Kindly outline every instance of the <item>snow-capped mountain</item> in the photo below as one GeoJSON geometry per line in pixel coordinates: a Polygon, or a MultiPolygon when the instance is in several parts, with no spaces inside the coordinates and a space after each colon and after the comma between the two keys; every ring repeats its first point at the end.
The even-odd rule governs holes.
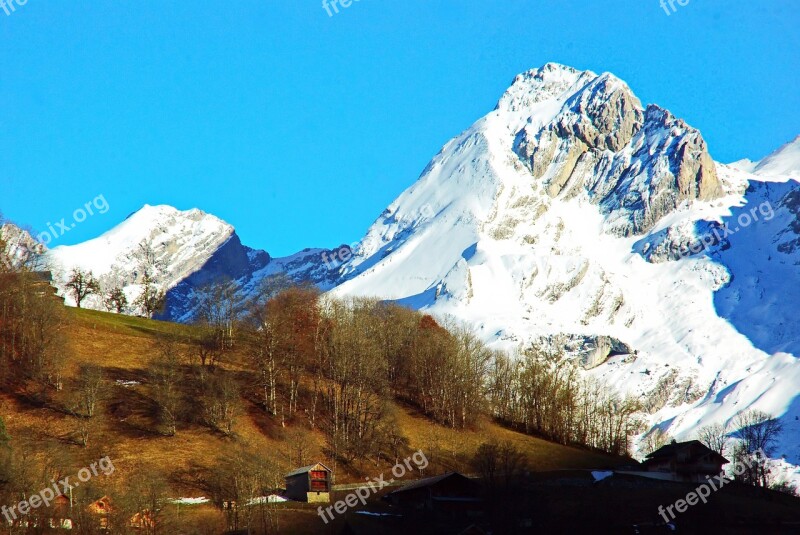
{"type": "Polygon", "coordinates": [[[780,181],[790,178],[800,179],[800,136],[797,136],[794,140],[784,145],[763,159],[759,161],[754,162],[748,159],[737,160],[729,165],[739,170],[758,175],[762,177],[772,177],[780,181]]]}
{"type": "MultiPolygon", "coordinates": [[[[106,288],[120,284],[131,304],[141,292],[137,254],[140,244],[147,242],[155,253],[158,266],[154,276],[158,286],[167,292],[167,307],[161,318],[186,321],[193,318],[192,290],[215,280],[228,279],[235,281],[245,294],[255,289],[260,280],[271,274],[286,272],[296,280],[309,280],[325,288],[330,287],[335,273],[324,268],[321,249],[308,249],[286,258],[271,258],[268,253],[243,246],[232,226],[216,217],[196,209],[181,211],[169,206],[152,206],[146,205],[110,231],[97,238],[77,245],[56,247],[45,254],[46,263],[53,272],[55,283],[68,305],[74,305],[74,299],[64,288],[73,267],[91,271],[106,288]]],[[[89,296],[83,306],[103,310],[101,297],[89,296]]]]}
{"type": "MultiPolygon", "coordinates": [[[[625,83],[613,76],[551,64],[518,76],[494,110],[446,145],[414,184],[383,213],[356,249],[356,257],[343,268],[343,281],[333,292],[340,295],[378,295],[438,314],[448,314],[471,323],[490,344],[510,348],[536,343],[570,348],[577,360],[607,382],[646,401],[649,422],[680,438],[690,437],[699,425],[732,419],[737,412],[751,407],[784,416],[789,437],[797,436],[800,405],[794,398],[800,387],[800,324],[795,313],[800,279],[798,183],[784,174],[795,168],[797,140],[752,167],[758,175],[713,162],[700,132],[655,105],[642,106],[625,83]]],[[[780,452],[799,463],[800,447],[789,438],[780,452]]]]}
{"type": "Polygon", "coordinates": [[[800,134],[791,142],[783,146],[759,162],[754,167],[753,172],[758,175],[766,177],[791,177],[796,179],[800,179],[800,134]]]}
{"type": "Polygon", "coordinates": [[[139,292],[133,251],[143,239],[152,243],[165,267],[158,281],[169,292],[167,318],[190,320],[192,289],[223,275],[237,281],[243,295],[250,295],[264,277],[286,270],[295,280],[309,280],[336,295],[378,296],[438,315],[449,315],[469,323],[491,345],[512,350],[534,344],[564,349],[591,374],[644,401],[649,425],[661,427],[677,438],[690,438],[700,425],[730,421],[739,411],[754,408],[782,416],[786,431],[779,452],[794,464],[800,464],[800,397],[800,321],[797,317],[800,283],[800,137],[758,162],[740,161],[730,165],[715,163],[700,132],[657,105],[643,106],[626,84],[614,76],[549,64],[519,75],[493,110],[444,146],[414,184],[383,212],[354,250],[354,256],[336,271],[324,263],[328,250],[310,249],[282,259],[243,246],[232,226],[198,210],[182,212],[170,207],[146,207],[100,238],[76,246],[55,248],[47,255],[61,280],[73,265],[91,270],[103,279],[123,279],[130,300],[139,292]]]}

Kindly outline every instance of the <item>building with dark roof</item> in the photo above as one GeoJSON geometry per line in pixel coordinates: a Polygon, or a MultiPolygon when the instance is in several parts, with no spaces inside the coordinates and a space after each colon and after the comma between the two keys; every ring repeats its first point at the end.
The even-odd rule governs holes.
{"type": "Polygon", "coordinates": [[[467,477],[454,471],[444,474],[415,481],[387,494],[382,499],[396,507],[410,511],[460,515],[467,514],[474,514],[482,510],[483,501],[480,495],[480,488],[479,484],[467,477]]]}
{"type": "Polygon", "coordinates": [[[326,503],[330,502],[330,495],[332,484],[332,472],[328,467],[321,463],[318,463],[300,468],[285,475],[286,489],[285,496],[292,500],[313,503],[326,503]]]}
{"type": "Polygon", "coordinates": [[[730,462],[723,456],[696,440],[685,442],[672,442],[647,455],[646,459],[643,464],[645,471],[658,474],[663,474],[665,479],[680,481],[700,482],[705,481],[707,477],[720,474],[723,465],[730,462]]]}

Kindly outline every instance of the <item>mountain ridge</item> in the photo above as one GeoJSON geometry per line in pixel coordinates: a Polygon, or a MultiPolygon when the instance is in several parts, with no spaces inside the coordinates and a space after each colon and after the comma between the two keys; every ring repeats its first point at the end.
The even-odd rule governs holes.
{"type": "MultiPolygon", "coordinates": [[[[800,436],[800,404],[794,400],[800,382],[799,347],[800,331],[790,306],[800,279],[798,176],[793,176],[800,136],[759,162],[726,165],[714,162],[700,132],[656,104],[642,105],[626,83],[609,73],[597,74],[551,63],[518,75],[492,111],[444,145],[415,182],[381,213],[345,262],[330,267],[323,259],[333,251],[311,248],[281,259],[243,245],[231,225],[195,214],[167,215],[144,226],[169,253],[180,277],[160,281],[169,292],[167,318],[188,321],[192,318],[191,291],[219,275],[234,279],[244,295],[250,295],[264,277],[283,272],[340,296],[375,296],[470,324],[484,341],[497,348],[514,350],[535,345],[560,351],[620,391],[648,401],[643,417],[649,430],[664,429],[678,438],[690,437],[702,423],[729,422],[740,409],[755,408],[783,416],[788,437],[800,436]],[[194,229],[200,232],[189,241],[174,229],[194,229]],[[189,244],[201,244],[200,252],[185,256],[189,244]]],[[[800,447],[787,438],[778,450],[792,462],[800,465],[800,447]]],[[[71,255],[56,247],[50,257],[60,261],[61,282],[71,255]]],[[[137,288],[134,273],[127,271],[132,296],[137,288]]],[[[73,249],[72,257],[91,258],[90,252],[73,249]]]]}

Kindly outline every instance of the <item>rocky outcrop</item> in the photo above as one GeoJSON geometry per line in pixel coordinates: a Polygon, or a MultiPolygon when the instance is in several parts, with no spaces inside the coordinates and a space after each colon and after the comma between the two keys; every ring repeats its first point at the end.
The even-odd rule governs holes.
{"type": "Polygon", "coordinates": [[[800,249],[800,188],[787,192],[780,202],[780,206],[786,208],[793,218],[783,234],[788,239],[778,244],[777,250],[785,254],[791,254],[800,249]]]}
{"type": "Polygon", "coordinates": [[[4,248],[0,252],[2,257],[14,264],[13,268],[25,265],[33,269],[43,269],[46,267],[41,260],[41,256],[46,251],[46,247],[34,239],[28,231],[24,230],[13,224],[9,223],[0,224],[0,247],[4,248]]]}
{"type": "Polygon", "coordinates": [[[586,335],[563,333],[541,337],[533,342],[532,346],[544,355],[550,355],[560,358],[564,358],[576,363],[586,370],[594,368],[604,363],[611,357],[617,355],[624,355],[635,356],[635,350],[625,343],[611,336],[599,335],[586,335]]]}
{"type": "Polygon", "coordinates": [[[544,126],[529,120],[516,134],[513,147],[515,152],[535,180],[543,180],[547,193],[552,197],[577,194],[576,187],[580,186],[609,218],[606,231],[623,236],[643,234],[652,228],[662,217],[678,208],[684,201],[709,200],[722,196],[723,189],[705,142],[699,132],[655,104],[643,109],[640,102],[624,82],[607,73],[599,76],[585,73],[579,78],[580,82],[570,88],[556,82],[560,78],[550,66],[530,78],[517,78],[520,84],[535,82],[548,90],[537,89],[534,93],[538,97],[526,100],[512,87],[499,105],[518,110],[523,104],[534,105],[550,92],[573,91],[556,116],[544,126]],[[548,84],[548,76],[556,79],[548,84]]]}
{"type": "Polygon", "coordinates": [[[590,148],[600,150],[621,151],[631,140],[634,134],[642,128],[643,116],[640,102],[626,85],[609,74],[598,77],[567,101],[568,111],[560,115],[555,125],[555,131],[559,137],[567,139],[571,137],[578,139],[590,148]]]}

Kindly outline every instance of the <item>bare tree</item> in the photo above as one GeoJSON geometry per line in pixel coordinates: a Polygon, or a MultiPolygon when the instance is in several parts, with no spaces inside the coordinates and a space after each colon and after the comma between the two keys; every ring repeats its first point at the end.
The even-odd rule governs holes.
{"type": "Polygon", "coordinates": [[[266,493],[281,486],[283,470],[274,464],[270,457],[255,453],[239,446],[217,460],[212,492],[215,502],[226,510],[228,529],[233,530],[239,529],[250,530],[259,533],[278,533],[278,519],[272,503],[264,498],[266,493]]]}
{"type": "Polygon", "coordinates": [[[783,427],[779,420],[767,413],[757,410],[749,410],[738,415],[734,421],[734,426],[737,430],[735,433],[746,445],[748,452],[753,452],[761,450],[767,455],[771,454],[783,427]]]}
{"type": "Polygon", "coordinates": [[[235,328],[245,308],[243,300],[239,294],[236,284],[228,278],[206,285],[194,291],[193,298],[196,307],[198,323],[202,332],[198,345],[202,365],[205,366],[207,361],[212,367],[221,361],[224,354],[233,349],[235,341],[235,328]]]}
{"type": "Polygon", "coordinates": [[[97,405],[101,399],[103,391],[103,376],[102,369],[96,366],[82,366],[78,376],[78,400],[79,406],[84,416],[91,419],[95,414],[97,405]]]}
{"type": "MultiPolygon", "coordinates": [[[[287,286],[287,279],[282,276],[267,280],[273,284],[262,288],[262,295],[252,304],[248,318],[250,327],[248,353],[258,372],[258,381],[265,407],[274,416],[278,411],[278,391],[285,377],[288,391],[288,413],[290,417],[297,411],[300,384],[304,369],[311,367],[313,362],[318,362],[321,354],[318,350],[319,315],[318,290],[303,287],[287,286]]],[[[315,372],[321,372],[319,366],[315,372]]]]}
{"type": "Polygon", "coordinates": [[[152,318],[155,313],[164,309],[166,294],[159,286],[157,282],[158,274],[164,270],[163,262],[158,257],[150,242],[142,241],[134,253],[137,269],[137,279],[142,291],[133,303],[142,313],[146,318],[152,318]]]}
{"type": "Polygon", "coordinates": [[[220,373],[219,375],[213,376],[202,400],[204,417],[206,424],[228,436],[232,435],[237,418],[241,411],[241,401],[239,388],[236,382],[228,374],[220,373]]]}
{"type": "Polygon", "coordinates": [[[121,314],[125,311],[128,305],[128,301],[125,292],[121,286],[113,286],[105,295],[104,300],[104,304],[107,310],[121,314]]]}
{"type": "Polygon", "coordinates": [[[728,431],[726,425],[719,423],[715,423],[704,426],[698,430],[698,439],[710,449],[718,453],[719,455],[724,456],[724,454],[728,440],[728,431]]]}
{"type": "Polygon", "coordinates": [[[472,464],[481,476],[485,484],[491,490],[496,488],[500,462],[500,445],[495,441],[482,443],[478,448],[472,460],[472,464]]]}
{"type": "Polygon", "coordinates": [[[132,476],[120,493],[120,498],[116,501],[118,512],[112,510],[112,523],[117,526],[115,531],[122,526],[134,528],[133,532],[149,535],[169,534],[177,532],[171,518],[167,513],[167,506],[169,498],[169,485],[162,471],[152,467],[138,467],[131,471],[132,476]]]}
{"type": "Polygon", "coordinates": [[[158,353],[151,366],[150,372],[153,398],[158,407],[160,422],[166,426],[166,434],[173,437],[176,433],[177,425],[183,406],[183,395],[180,387],[183,379],[180,369],[180,358],[176,344],[168,340],[162,340],[158,345],[158,353]]]}
{"type": "Polygon", "coordinates": [[[500,446],[500,464],[500,468],[505,484],[506,490],[510,490],[514,484],[525,471],[527,467],[527,461],[525,455],[510,441],[505,441],[500,446]]]}
{"type": "Polygon", "coordinates": [[[668,444],[673,440],[670,434],[659,427],[654,427],[644,438],[643,449],[648,453],[652,453],[664,446],[668,444]]]}
{"type": "Polygon", "coordinates": [[[65,286],[72,295],[75,300],[77,308],[81,308],[81,305],[84,299],[91,295],[97,294],[101,291],[99,282],[94,276],[91,271],[86,272],[76,267],[71,272],[65,286]]]}
{"type": "Polygon", "coordinates": [[[97,427],[96,419],[91,418],[79,415],[76,415],[76,429],[78,436],[78,440],[81,446],[85,448],[89,446],[90,439],[97,427]]]}
{"type": "Polygon", "coordinates": [[[733,426],[736,430],[733,435],[740,440],[734,452],[734,461],[749,467],[739,479],[747,483],[764,487],[768,487],[770,483],[769,457],[773,451],[783,427],[779,420],[767,413],[757,410],[749,410],[739,414],[734,420],[733,426]]]}

